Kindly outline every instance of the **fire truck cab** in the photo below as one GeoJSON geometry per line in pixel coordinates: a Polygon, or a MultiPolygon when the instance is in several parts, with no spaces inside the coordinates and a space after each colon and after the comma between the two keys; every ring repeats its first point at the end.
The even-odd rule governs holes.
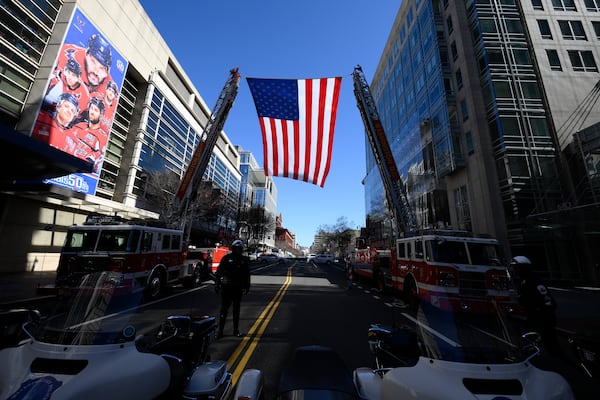
{"type": "Polygon", "coordinates": [[[136,280],[144,290],[148,298],[157,298],[167,285],[182,282],[189,278],[183,262],[183,231],[143,225],[130,224],[125,221],[105,216],[89,216],[84,225],[69,227],[61,253],[57,270],[56,289],[75,287],[83,275],[99,271],[117,271],[123,274],[124,279],[136,280]]]}
{"type": "Polygon", "coordinates": [[[466,232],[449,231],[447,232],[438,232],[397,239],[395,249],[395,261],[391,278],[393,287],[403,293],[410,307],[416,308],[419,301],[423,300],[440,309],[458,311],[486,312],[493,302],[502,306],[509,312],[513,312],[513,307],[516,303],[516,294],[512,287],[507,268],[501,264],[497,239],[474,237],[466,232]]]}

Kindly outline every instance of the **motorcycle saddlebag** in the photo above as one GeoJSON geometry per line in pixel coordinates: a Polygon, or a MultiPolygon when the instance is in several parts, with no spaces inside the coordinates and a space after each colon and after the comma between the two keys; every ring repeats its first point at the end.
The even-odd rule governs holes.
{"type": "Polygon", "coordinates": [[[219,360],[207,362],[200,365],[195,369],[191,377],[184,390],[183,399],[205,399],[210,398],[218,400],[225,398],[228,394],[231,387],[231,374],[227,369],[227,362],[219,360]]]}

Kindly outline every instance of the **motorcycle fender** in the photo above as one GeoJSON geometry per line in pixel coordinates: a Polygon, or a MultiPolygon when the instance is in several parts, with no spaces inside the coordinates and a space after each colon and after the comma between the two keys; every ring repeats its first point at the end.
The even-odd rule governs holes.
{"type": "Polygon", "coordinates": [[[220,395],[214,397],[220,398],[222,394],[227,394],[231,384],[231,374],[229,373],[227,363],[221,360],[215,360],[217,361],[207,362],[200,365],[195,369],[184,390],[184,397],[189,398],[195,398],[195,396],[206,395],[214,395],[218,392],[220,395]],[[224,389],[226,393],[222,393],[224,389]]]}
{"type": "Polygon", "coordinates": [[[0,398],[5,398],[18,392],[17,398],[27,398],[33,394],[36,398],[57,400],[79,398],[88,400],[97,399],[152,399],[164,392],[168,387],[170,379],[170,371],[167,362],[159,356],[149,353],[141,353],[136,348],[134,342],[119,344],[89,346],[66,346],[45,344],[32,341],[16,348],[7,349],[0,352],[0,365],[12,365],[12,368],[4,368],[0,376],[0,398]],[[36,359],[46,359],[44,369],[40,371],[31,371],[32,362],[36,359]],[[64,366],[70,359],[83,367],[76,370],[65,371],[64,366]]]}
{"type": "Polygon", "coordinates": [[[262,371],[255,369],[246,369],[241,375],[237,383],[233,399],[260,399],[262,396],[264,381],[262,371]]]}
{"type": "Polygon", "coordinates": [[[353,376],[354,384],[361,399],[381,399],[381,388],[382,376],[376,373],[375,374],[371,368],[362,367],[354,370],[353,376]]]}
{"type": "MultiPolygon", "coordinates": [[[[574,395],[567,381],[559,374],[548,371],[543,371],[527,363],[503,364],[469,364],[436,360],[421,357],[415,366],[395,368],[386,373],[380,381],[380,397],[368,397],[368,399],[394,400],[400,398],[412,398],[420,400],[430,400],[442,398],[446,400],[463,400],[467,398],[478,399],[509,398],[513,400],[522,399],[534,400],[538,399],[543,400],[574,399],[574,395]],[[465,379],[475,383],[473,387],[468,388],[465,383],[465,379]],[[509,380],[514,385],[505,385],[509,380]],[[490,388],[494,388],[494,392],[490,394],[490,388]]],[[[369,381],[363,377],[363,382],[369,382],[375,384],[375,379],[369,381]]],[[[371,384],[363,386],[370,388],[371,384]]]]}

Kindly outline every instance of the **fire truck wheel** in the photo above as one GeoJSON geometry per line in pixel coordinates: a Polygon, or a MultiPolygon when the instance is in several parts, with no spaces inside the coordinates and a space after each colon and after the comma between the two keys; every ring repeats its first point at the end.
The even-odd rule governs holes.
{"type": "Polygon", "coordinates": [[[164,283],[163,274],[159,271],[155,271],[151,276],[148,282],[146,290],[147,296],[150,299],[155,299],[159,297],[163,290],[164,283]]]}
{"type": "Polygon", "coordinates": [[[200,264],[195,264],[194,267],[192,274],[184,280],[184,287],[189,289],[198,287],[202,283],[203,279],[202,269],[200,264]]]}
{"type": "Polygon", "coordinates": [[[382,275],[381,273],[377,275],[377,282],[376,280],[377,288],[380,293],[384,293],[385,289],[385,283],[383,273],[382,275]]]}
{"type": "Polygon", "coordinates": [[[197,264],[194,269],[192,277],[192,287],[195,288],[199,286],[202,282],[203,278],[202,269],[201,265],[197,264]]]}
{"type": "Polygon", "coordinates": [[[419,301],[416,284],[413,278],[406,278],[404,288],[404,298],[408,305],[411,310],[416,311],[419,305],[419,301]]]}

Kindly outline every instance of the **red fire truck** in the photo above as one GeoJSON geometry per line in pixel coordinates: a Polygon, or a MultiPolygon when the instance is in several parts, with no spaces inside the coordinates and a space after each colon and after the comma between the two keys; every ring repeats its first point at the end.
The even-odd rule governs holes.
{"type": "MultiPolygon", "coordinates": [[[[125,279],[139,282],[149,298],[155,298],[162,292],[166,285],[177,282],[187,283],[196,281],[196,270],[185,262],[187,247],[187,234],[191,226],[191,218],[188,214],[189,205],[196,200],[198,189],[214,148],[237,93],[240,77],[238,68],[230,70],[230,75],[201,136],[203,140],[197,146],[183,177],[175,198],[176,211],[171,217],[171,223],[180,229],[169,229],[162,227],[154,227],[142,222],[138,224],[107,216],[90,216],[84,225],[69,228],[61,254],[57,271],[56,288],[42,288],[39,292],[51,292],[76,285],[83,275],[92,272],[109,270],[122,272],[125,279]]],[[[225,247],[218,247],[212,250],[213,270],[224,254],[229,250],[225,247]]]]}
{"type": "Polygon", "coordinates": [[[456,231],[432,231],[396,240],[396,246],[389,250],[373,249],[369,248],[357,249],[352,264],[353,274],[358,277],[366,278],[375,283],[380,290],[391,290],[402,294],[412,309],[417,308],[419,301],[423,300],[440,309],[458,311],[485,312],[491,310],[493,303],[511,312],[517,309],[516,294],[512,288],[506,268],[500,262],[498,243],[495,239],[476,237],[466,232],[456,231]]]}
{"type": "Polygon", "coordinates": [[[366,237],[360,238],[352,257],[350,265],[355,276],[369,279],[381,289],[389,288],[401,292],[410,306],[415,309],[422,300],[442,309],[464,311],[484,312],[495,304],[503,305],[509,311],[518,306],[512,289],[507,269],[501,265],[498,244],[495,239],[478,237],[463,231],[419,231],[414,213],[408,199],[406,188],[399,172],[377,111],[375,103],[361,68],[356,66],[353,74],[354,91],[374,157],[382,179],[388,204],[395,224],[395,240],[366,237]]]}
{"type": "Polygon", "coordinates": [[[57,269],[56,287],[65,288],[76,286],[83,275],[94,272],[107,270],[121,272],[125,280],[135,280],[139,282],[149,298],[156,298],[167,284],[184,281],[189,278],[183,266],[183,231],[143,225],[130,224],[122,220],[104,216],[89,216],[84,225],[69,227],[57,269]]]}

